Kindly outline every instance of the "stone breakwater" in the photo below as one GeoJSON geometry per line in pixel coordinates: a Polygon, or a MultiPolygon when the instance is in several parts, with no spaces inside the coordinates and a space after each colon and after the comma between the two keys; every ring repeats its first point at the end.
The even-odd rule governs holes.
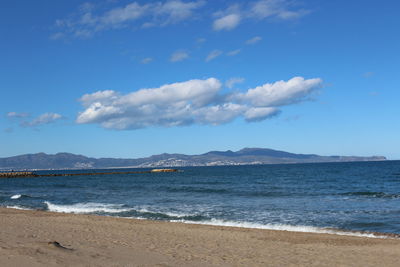
{"type": "Polygon", "coordinates": [[[33,172],[21,172],[17,171],[13,172],[0,172],[0,178],[13,178],[42,177],[46,177],[67,176],[71,176],[92,175],[103,175],[124,174],[133,174],[150,173],[171,172],[177,172],[180,170],[176,169],[151,169],[153,170],[145,171],[130,171],[122,172],[124,171],[118,172],[98,172],[76,173],[62,173],[44,174],[40,174],[33,172]]]}
{"type": "Polygon", "coordinates": [[[0,172],[0,178],[4,178],[21,177],[30,177],[34,176],[34,173],[32,172],[28,172],[29,171],[25,172],[0,172]]]}

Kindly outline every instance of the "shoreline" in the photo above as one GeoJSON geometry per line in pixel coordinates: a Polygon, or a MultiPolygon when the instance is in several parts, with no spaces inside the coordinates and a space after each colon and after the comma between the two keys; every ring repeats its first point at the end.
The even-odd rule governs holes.
{"type": "Polygon", "coordinates": [[[362,237],[384,239],[400,239],[400,233],[381,232],[345,229],[326,227],[322,227],[302,225],[267,224],[263,224],[247,222],[225,221],[217,219],[212,219],[208,221],[173,220],[158,220],[136,217],[127,217],[95,214],[88,212],[69,212],[49,210],[35,209],[25,208],[17,206],[0,206],[0,208],[12,209],[24,211],[39,211],[52,213],[56,213],[78,215],[87,215],[105,217],[119,218],[133,220],[141,220],[171,223],[179,223],[191,225],[204,225],[220,227],[251,229],[281,231],[299,233],[307,233],[324,234],[344,236],[362,237]]]}
{"type": "Polygon", "coordinates": [[[184,266],[283,266],[324,266],[341,265],[374,266],[378,265],[396,266],[400,260],[400,238],[374,238],[316,233],[296,232],[224,226],[193,224],[178,222],[155,221],[106,216],[62,213],[34,210],[18,210],[10,208],[0,208],[0,266],[71,266],[184,266]]]}
{"type": "MultiPolygon", "coordinates": [[[[301,233],[318,234],[322,234],[344,236],[355,237],[379,239],[396,239],[400,240],[400,234],[394,233],[363,231],[351,230],[335,228],[328,228],[309,226],[303,226],[281,225],[271,225],[249,226],[238,226],[242,223],[236,223],[237,225],[229,222],[221,224],[215,223],[215,224],[207,222],[183,221],[165,221],[167,222],[188,224],[195,225],[207,225],[211,226],[232,228],[247,229],[254,229],[272,231],[282,231],[292,233],[301,233]]],[[[138,219],[136,218],[130,218],[133,219],[138,219]]]]}
{"type": "Polygon", "coordinates": [[[269,224],[264,224],[248,222],[226,221],[217,219],[213,219],[206,221],[175,220],[160,220],[137,217],[129,217],[106,215],[101,215],[88,212],[69,212],[27,208],[16,206],[0,206],[0,208],[11,209],[23,211],[37,211],[61,214],[84,215],[118,218],[133,220],[140,220],[171,223],[179,223],[191,225],[206,225],[210,226],[234,228],[252,229],[276,231],[281,231],[299,233],[304,233],[327,234],[332,235],[360,237],[383,239],[400,239],[400,233],[381,232],[345,229],[329,227],[322,227],[302,225],[269,224]]]}

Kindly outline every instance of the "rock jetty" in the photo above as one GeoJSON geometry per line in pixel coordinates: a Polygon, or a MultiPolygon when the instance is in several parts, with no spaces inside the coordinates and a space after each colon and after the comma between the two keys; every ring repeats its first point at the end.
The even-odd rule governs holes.
{"type": "Polygon", "coordinates": [[[28,171],[13,171],[11,172],[0,172],[0,178],[5,178],[22,177],[31,177],[36,175],[32,172],[28,171]]]}
{"type": "Polygon", "coordinates": [[[21,172],[23,171],[1,172],[0,173],[0,178],[16,178],[37,177],[46,177],[67,176],[77,176],[98,175],[103,175],[124,174],[131,174],[152,173],[173,172],[177,172],[180,170],[176,169],[151,169],[153,170],[145,171],[130,171],[122,172],[124,171],[116,172],[98,172],[76,173],[60,173],[44,174],[40,174],[33,172],[27,171],[21,172]]]}

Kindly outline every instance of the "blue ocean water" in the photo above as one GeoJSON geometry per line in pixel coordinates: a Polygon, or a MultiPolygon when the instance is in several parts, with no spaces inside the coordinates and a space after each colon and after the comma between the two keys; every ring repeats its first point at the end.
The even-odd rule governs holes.
{"type": "Polygon", "coordinates": [[[376,162],[332,163],[241,166],[193,167],[181,168],[184,172],[77,176],[5,179],[0,179],[0,206],[27,209],[40,209],[59,212],[84,213],[124,217],[246,227],[307,231],[322,231],[327,228],[356,231],[400,233],[400,161],[376,162]]]}

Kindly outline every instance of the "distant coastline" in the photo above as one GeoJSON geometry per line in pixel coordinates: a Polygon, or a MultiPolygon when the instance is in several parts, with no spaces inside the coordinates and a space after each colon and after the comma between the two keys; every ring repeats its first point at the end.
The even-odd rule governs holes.
{"type": "Polygon", "coordinates": [[[345,162],[368,161],[383,161],[388,160],[383,156],[373,156],[369,157],[351,156],[322,156],[314,154],[298,154],[282,151],[264,148],[245,148],[235,152],[231,151],[212,151],[199,155],[169,154],[165,153],[144,158],[131,159],[109,158],[94,158],[68,153],[58,153],[53,155],[42,153],[21,155],[12,157],[0,158],[0,170],[40,170],[63,169],[96,169],[119,168],[149,168],[172,167],[209,166],[261,165],[270,164],[322,163],[325,162],[345,162]]]}

